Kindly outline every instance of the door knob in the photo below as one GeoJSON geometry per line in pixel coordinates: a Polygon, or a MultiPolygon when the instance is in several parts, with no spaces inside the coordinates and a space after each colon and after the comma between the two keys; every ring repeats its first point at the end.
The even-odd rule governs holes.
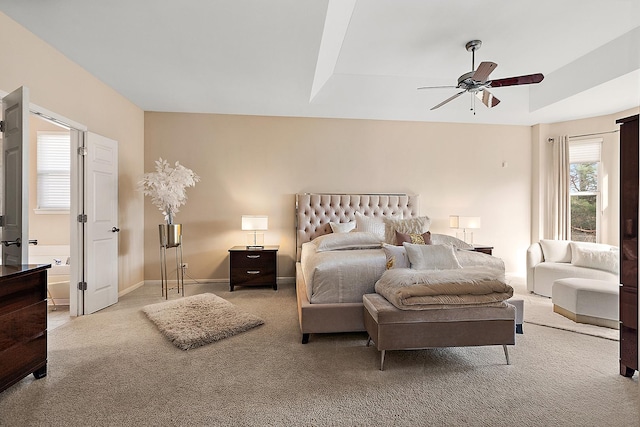
{"type": "Polygon", "coordinates": [[[115,227],[112,227],[111,231],[115,233],[120,231],[120,229],[114,226],[115,227]]]}
{"type": "Polygon", "coordinates": [[[21,238],[17,238],[17,239],[13,241],[9,241],[3,240],[2,243],[3,243],[5,247],[7,247],[15,245],[15,246],[20,247],[21,245],[21,238]]]}

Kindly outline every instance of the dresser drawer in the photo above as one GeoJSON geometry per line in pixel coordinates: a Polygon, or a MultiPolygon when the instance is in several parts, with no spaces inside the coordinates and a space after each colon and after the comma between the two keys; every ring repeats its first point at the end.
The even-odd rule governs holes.
{"type": "Polygon", "coordinates": [[[15,281],[4,281],[0,287],[0,315],[9,312],[22,308],[46,299],[46,287],[42,285],[46,282],[46,272],[40,272],[29,275],[26,275],[15,281]]]}

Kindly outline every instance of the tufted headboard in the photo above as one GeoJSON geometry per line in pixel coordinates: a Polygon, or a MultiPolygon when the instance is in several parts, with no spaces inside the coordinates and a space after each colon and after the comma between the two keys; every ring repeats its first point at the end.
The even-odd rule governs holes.
{"type": "Polygon", "coordinates": [[[396,216],[400,215],[404,218],[418,217],[418,195],[396,194],[320,194],[306,193],[296,195],[296,261],[300,260],[302,244],[308,242],[317,237],[331,232],[329,222],[347,222],[355,220],[355,213],[359,212],[369,217],[396,216]]]}

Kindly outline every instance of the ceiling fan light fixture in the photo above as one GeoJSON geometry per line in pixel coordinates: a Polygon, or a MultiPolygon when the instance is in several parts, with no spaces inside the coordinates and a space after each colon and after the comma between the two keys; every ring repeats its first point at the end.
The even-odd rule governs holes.
{"type": "MultiPolygon", "coordinates": [[[[430,109],[434,110],[444,105],[458,97],[464,92],[468,92],[480,99],[489,108],[495,107],[501,101],[486,89],[493,87],[498,87],[533,84],[540,83],[545,77],[540,73],[506,78],[494,80],[488,80],[489,76],[497,66],[495,62],[483,61],[475,70],[475,51],[481,47],[482,43],[480,40],[471,40],[465,44],[466,50],[472,52],[472,71],[466,73],[459,77],[457,86],[450,87],[464,90],[456,94],[430,109]]],[[[442,88],[442,86],[438,87],[430,87],[420,87],[417,89],[442,88]]],[[[475,115],[475,105],[472,100],[472,109],[475,115]]]]}

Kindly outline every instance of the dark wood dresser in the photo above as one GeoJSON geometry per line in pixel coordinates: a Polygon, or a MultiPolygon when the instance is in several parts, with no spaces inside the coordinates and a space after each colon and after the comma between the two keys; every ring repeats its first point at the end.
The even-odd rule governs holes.
{"type": "Polygon", "coordinates": [[[6,266],[0,266],[0,392],[32,373],[38,380],[46,375],[47,353],[47,270],[51,265],[25,265],[16,267],[6,266]]]}
{"type": "Polygon", "coordinates": [[[639,115],[619,119],[616,123],[620,124],[620,251],[620,323],[620,374],[627,377],[633,376],[638,367],[638,222],[639,182],[639,115]]]}
{"type": "Polygon", "coordinates": [[[244,246],[235,246],[229,249],[230,257],[230,291],[233,291],[235,286],[263,286],[268,285],[272,286],[274,290],[277,290],[277,256],[278,246],[265,246],[261,249],[251,249],[244,246]]]}

